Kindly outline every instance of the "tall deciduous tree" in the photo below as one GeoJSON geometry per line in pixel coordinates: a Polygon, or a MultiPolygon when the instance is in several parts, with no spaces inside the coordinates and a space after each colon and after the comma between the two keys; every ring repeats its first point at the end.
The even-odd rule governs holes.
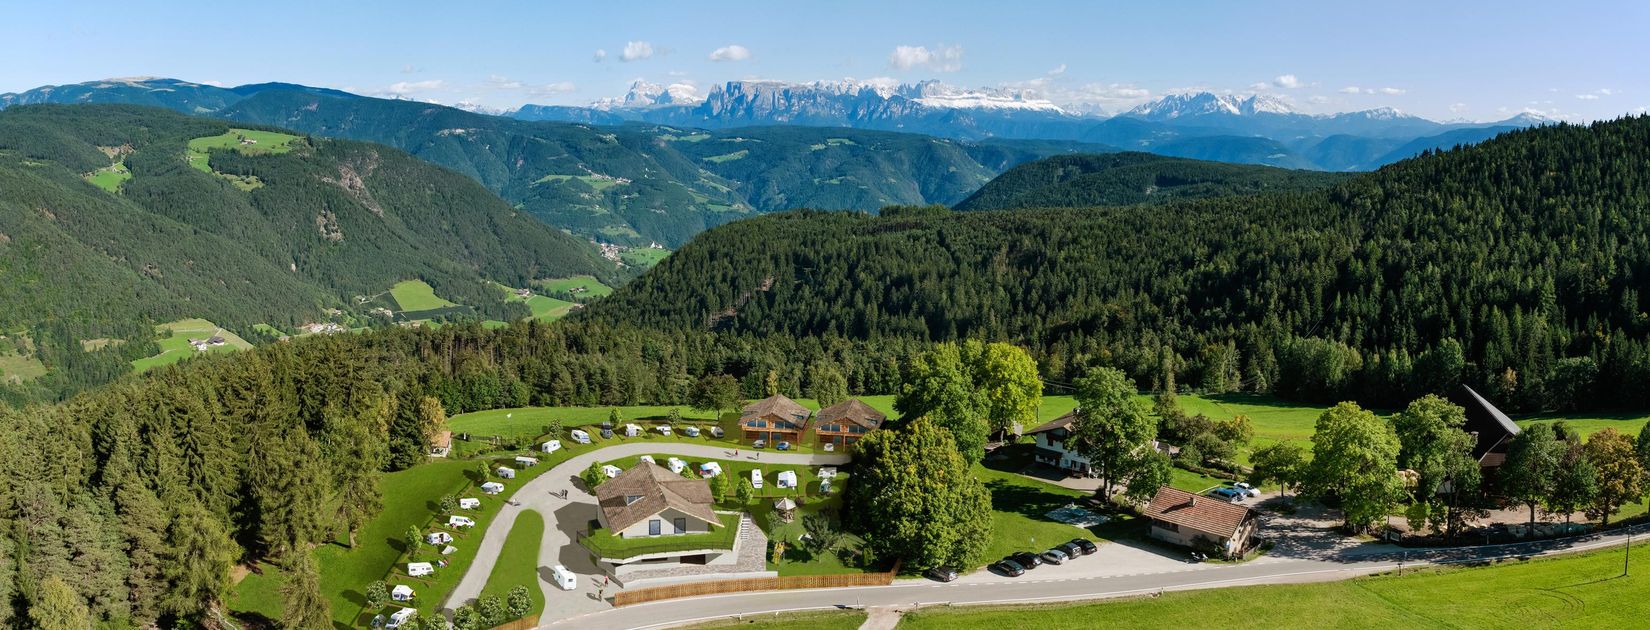
{"type": "Polygon", "coordinates": [[[1632,439],[1612,428],[1607,428],[1589,437],[1582,453],[1597,472],[1597,491],[1586,511],[1589,518],[1598,519],[1603,524],[1608,524],[1609,519],[1624,503],[1641,500],[1644,471],[1637,459],[1632,439]]]}
{"type": "Polygon", "coordinates": [[[1506,459],[1499,471],[1502,490],[1510,498],[1527,507],[1529,511],[1529,524],[1533,528],[1537,517],[1537,510],[1553,493],[1561,473],[1561,464],[1565,451],[1565,444],[1558,441],[1550,424],[1544,422],[1533,424],[1523,429],[1511,442],[1506,459]]]}
{"type": "Polygon", "coordinates": [[[1097,368],[1076,382],[1077,418],[1072,427],[1076,450],[1085,457],[1103,482],[1101,489],[1102,497],[1109,498],[1118,484],[1126,482],[1129,474],[1140,468],[1142,461],[1152,454],[1151,442],[1155,439],[1157,424],[1137,397],[1135,385],[1122,371],[1112,368],[1097,368]]]}
{"type": "Polygon", "coordinates": [[[810,368],[808,375],[808,394],[822,407],[833,405],[846,399],[848,395],[846,378],[834,365],[822,361],[814,363],[810,368]]]}
{"type": "Polygon", "coordinates": [[[36,596],[29,609],[29,617],[34,623],[34,627],[40,630],[86,630],[92,627],[91,615],[85,599],[59,576],[51,575],[41,583],[36,596]]]}
{"type": "Polygon", "coordinates": [[[922,567],[940,566],[970,567],[979,565],[992,534],[991,497],[981,482],[970,473],[970,464],[957,450],[953,435],[928,418],[919,418],[895,429],[873,432],[857,443],[855,480],[847,489],[848,512],[852,524],[879,558],[901,558],[907,566],[922,567]]]}
{"type": "Polygon", "coordinates": [[[959,450],[970,464],[983,459],[985,443],[988,437],[988,401],[974,382],[972,366],[966,362],[961,347],[953,343],[943,343],[912,359],[907,367],[905,377],[894,403],[895,409],[905,418],[926,417],[951,432],[959,450]]]}
{"type": "Polygon", "coordinates": [[[1396,463],[1400,445],[1390,424],[1352,402],[1342,402],[1327,410],[1317,419],[1313,440],[1313,457],[1304,477],[1303,491],[1307,494],[1320,497],[1333,495],[1340,499],[1347,526],[1355,530],[1365,528],[1387,514],[1403,495],[1403,486],[1397,474],[1396,463]]]}
{"type": "Polygon", "coordinates": [[[1545,500],[1547,512],[1564,514],[1566,522],[1570,522],[1573,513],[1591,505],[1598,492],[1599,479],[1597,469],[1585,454],[1581,443],[1561,442],[1565,448],[1559,471],[1550,496],[1545,500]]]}
{"type": "Polygon", "coordinates": [[[977,342],[972,342],[965,347],[965,353],[975,357],[973,378],[976,386],[985,396],[986,409],[990,432],[1015,432],[1035,422],[1037,411],[1041,404],[1043,387],[1036,362],[1025,349],[1006,343],[991,343],[979,348],[977,342]]]}
{"type": "Polygon", "coordinates": [[[732,376],[724,374],[716,374],[703,376],[694,386],[690,393],[689,402],[693,409],[718,413],[738,408],[741,403],[740,387],[737,379],[732,376]]]}
{"type": "Polygon", "coordinates": [[[1306,450],[1296,442],[1279,442],[1257,449],[1251,456],[1252,471],[1249,477],[1249,482],[1257,486],[1275,482],[1279,484],[1284,494],[1292,487],[1301,483],[1306,467],[1306,450]]]}
{"type": "Polygon", "coordinates": [[[294,554],[287,563],[288,578],[280,589],[283,601],[280,627],[287,630],[328,630],[332,625],[329,600],[321,593],[318,568],[312,555],[306,547],[294,554]]]}

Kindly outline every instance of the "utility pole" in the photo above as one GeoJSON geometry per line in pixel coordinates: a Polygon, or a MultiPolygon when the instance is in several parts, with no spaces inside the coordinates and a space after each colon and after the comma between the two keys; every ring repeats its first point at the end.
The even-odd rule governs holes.
{"type": "Polygon", "coordinates": [[[1630,559],[1632,540],[1632,531],[1629,529],[1627,533],[1627,541],[1626,552],[1624,556],[1624,567],[1622,576],[1624,577],[1629,575],[1630,559]]]}

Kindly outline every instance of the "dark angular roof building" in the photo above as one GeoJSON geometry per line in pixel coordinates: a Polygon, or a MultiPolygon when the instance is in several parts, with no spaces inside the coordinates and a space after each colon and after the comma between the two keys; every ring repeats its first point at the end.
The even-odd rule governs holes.
{"type": "Polygon", "coordinates": [[[1463,429],[1474,435],[1477,440],[1472,453],[1483,468],[1496,468],[1504,462],[1512,438],[1520,432],[1519,427],[1505,414],[1467,385],[1462,385],[1448,396],[1450,401],[1464,408],[1467,419],[1463,429]]]}

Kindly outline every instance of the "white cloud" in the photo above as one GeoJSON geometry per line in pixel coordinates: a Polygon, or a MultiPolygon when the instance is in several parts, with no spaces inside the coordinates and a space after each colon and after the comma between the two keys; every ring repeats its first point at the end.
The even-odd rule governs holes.
{"type": "Polygon", "coordinates": [[[1587,93],[1589,94],[1579,94],[1575,95],[1575,98],[1583,100],[1596,100],[1600,98],[1599,95],[1595,94],[1587,93]]]}
{"type": "Polygon", "coordinates": [[[201,84],[216,87],[228,87],[223,82],[214,80],[207,80],[205,81],[200,81],[201,84]]]}
{"type": "Polygon", "coordinates": [[[654,49],[650,42],[642,41],[631,41],[627,42],[620,55],[620,60],[626,62],[636,61],[646,59],[652,57],[654,53],[654,49]]]}
{"type": "Polygon", "coordinates": [[[410,74],[422,72],[424,70],[420,67],[418,67],[411,64],[406,64],[401,68],[400,72],[404,74],[410,74]]]}
{"type": "Polygon", "coordinates": [[[435,90],[443,87],[445,81],[439,80],[424,80],[426,81],[406,82],[406,81],[394,83],[387,88],[387,92],[399,96],[407,96],[420,91],[435,90]]]}
{"type": "Polygon", "coordinates": [[[1340,93],[1347,94],[1375,95],[1376,94],[1393,96],[1405,94],[1407,90],[1401,88],[1391,87],[1369,88],[1363,88],[1355,86],[1348,86],[1338,90],[1340,93]]]}
{"type": "Polygon", "coordinates": [[[531,87],[527,91],[528,95],[539,96],[544,96],[569,93],[576,91],[577,89],[576,85],[569,81],[562,81],[531,87]]]}
{"type": "Polygon", "coordinates": [[[1308,98],[1308,101],[1313,104],[1326,104],[1332,101],[1329,97],[1321,95],[1313,95],[1308,98]]]}
{"type": "Polygon", "coordinates": [[[1060,65],[1046,73],[1048,77],[1057,77],[1062,75],[1066,72],[1067,68],[1067,64],[1060,64],[1060,65]]]}
{"type": "Polygon", "coordinates": [[[1264,91],[1270,88],[1271,84],[1267,82],[1257,82],[1249,85],[1248,87],[1250,91],[1264,91]]]}
{"type": "Polygon", "coordinates": [[[736,44],[721,47],[716,49],[709,54],[709,60],[717,62],[731,62],[744,61],[750,59],[751,55],[750,51],[743,46],[736,44]]]}
{"type": "Polygon", "coordinates": [[[899,45],[889,56],[889,65],[902,71],[921,66],[935,72],[955,72],[961,70],[963,51],[961,46],[944,46],[931,50],[925,46],[917,46],[899,45]]]}
{"type": "Polygon", "coordinates": [[[1377,90],[1378,93],[1385,95],[1401,95],[1407,91],[1400,88],[1390,87],[1382,87],[1377,90]]]}
{"type": "Polygon", "coordinates": [[[498,75],[491,75],[488,80],[489,86],[495,89],[511,90],[520,89],[525,86],[521,81],[498,75]]]}
{"type": "Polygon", "coordinates": [[[596,49],[593,54],[593,61],[599,63],[605,60],[608,53],[603,49],[596,49]]]}
{"type": "Polygon", "coordinates": [[[1597,100],[1601,98],[1614,95],[1614,90],[1607,88],[1602,88],[1593,92],[1580,94],[1575,95],[1575,98],[1583,100],[1597,100]]]}
{"type": "Polygon", "coordinates": [[[1363,89],[1356,86],[1347,86],[1339,90],[1340,93],[1349,94],[1363,94],[1363,89]]]}
{"type": "Polygon", "coordinates": [[[1467,104],[1458,102],[1449,106],[1448,110],[1452,113],[1459,114],[1464,112],[1469,108],[1467,104]]]}
{"type": "Polygon", "coordinates": [[[1302,85],[1297,76],[1292,74],[1285,74],[1273,78],[1273,84],[1280,88],[1291,89],[1301,87],[1302,85]]]}

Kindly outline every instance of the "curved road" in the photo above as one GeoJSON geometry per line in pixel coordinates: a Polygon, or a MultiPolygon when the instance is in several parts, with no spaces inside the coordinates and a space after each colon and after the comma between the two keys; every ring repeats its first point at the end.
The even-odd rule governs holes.
{"type": "MultiPolygon", "coordinates": [[[[691,461],[712,459],[725,460],[734,459],[730,448],[714,445],[667,442],[636,442],[605,447],[574,456],[521,486],[509,498],[514,504],[506,503],[484,533],[474,561],[443,605],[443,610],[449,611],[478,598],[500,557],[503,545],[518,515],[525,510],[535,510],[545,517],[546,525],[538,559],[508,558],[506,562],[535,562],[539,573],[539,584],[547,605],[540,619],[562,619],[610,608],[597,596],[601,583],[587,553],[576,547],[571,535],[596,516],[595,498],[581,489],[576,477],[593,463],[640,455],[677,456],[691,461]],[[550,582],[549,568],[558,564],[564,565],[581,576],[579,588],[572,592],[561,591],[550,582]]],[[[850,458],[844,453],[820,454],[765,452],[739,450],[739,459],[767,464],[820,466],[846,464],[850,458]]]]}

